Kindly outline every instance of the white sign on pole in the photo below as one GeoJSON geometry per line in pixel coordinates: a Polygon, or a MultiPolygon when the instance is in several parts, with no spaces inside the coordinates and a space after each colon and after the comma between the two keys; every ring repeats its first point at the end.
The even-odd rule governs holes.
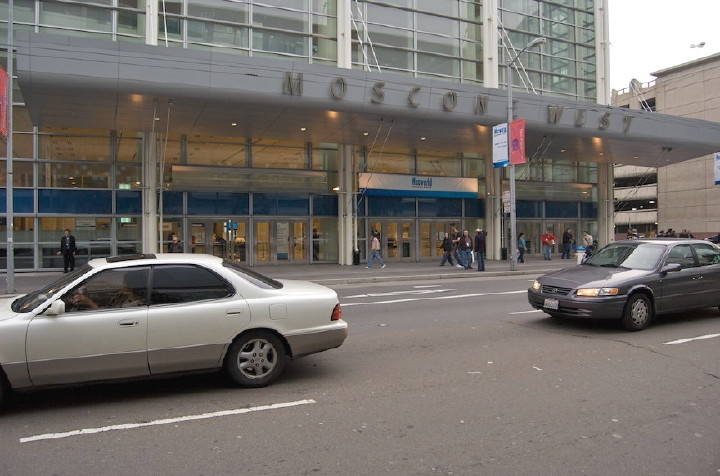
{"type": "Polygon", "coordinates": [[[720,185],[720,152],[712,154],[714,155],[714,175],[715,185],[720,185]]]}
{"type": "Polygon", "coordinates": [[[508,147],[508,126],[506,122],[495,126],[493,126],[493,167],[498,168],[505,167],[509,164],[508,147]]]}

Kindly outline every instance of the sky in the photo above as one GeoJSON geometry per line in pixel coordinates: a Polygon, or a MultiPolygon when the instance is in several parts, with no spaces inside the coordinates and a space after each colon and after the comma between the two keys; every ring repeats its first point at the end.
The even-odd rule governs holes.
{"type": "Polygon", "coordinates": [[[643,83],[649,82],[655,79],[650,73],[720,52],[720,0],[608,0],[610,52],[610,89],[619,89],[628,88],[629,82],[634,78],[643,83]],[[706,42],[703,48],[691,48],[702,42],[706,42]]]}

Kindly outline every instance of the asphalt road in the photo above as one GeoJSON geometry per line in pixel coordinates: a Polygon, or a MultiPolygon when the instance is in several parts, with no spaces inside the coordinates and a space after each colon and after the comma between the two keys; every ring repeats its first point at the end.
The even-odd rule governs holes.
{"type": "Polygon", "coordinates": [[[643,332],[629,333],[608,322],[557,322],[530,308],[526,301],[527,276],[344,285],[336,287],[351,331],[343,347],[292,362],[278,382],[267,389],[237,389],[215,374],[132,383],[104,385],[18,394],[0,417],[0,474],[287,474],[476,474],[706,475],[720,472],[720,313],[715,309],[664,318],[643,332]]]}

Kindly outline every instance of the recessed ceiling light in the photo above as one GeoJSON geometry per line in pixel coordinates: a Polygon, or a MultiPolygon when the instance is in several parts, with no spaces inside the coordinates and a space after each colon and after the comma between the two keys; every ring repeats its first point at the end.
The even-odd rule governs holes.
{"type": "Polygon", "coordinates": [[[236,122],[232,122],[230,125],[233,127],[237,126],[237,123],[236,122]]]}
{"type": "Polygon", "coordinates": [[[300,130],[301,132],[305,132],[307,130],[306,127],[301,127],[300,130]]]}
{"type": "Polygon", "coordinates": [[[367,132],[363,132],[363,136],[367,136],[370,134],[367,132]]]}
{"type": "Polygon", "coordinates": [[[420,137],[421,142],[422,141],[425,141],[426,139],[426,137],[420,137]]]}

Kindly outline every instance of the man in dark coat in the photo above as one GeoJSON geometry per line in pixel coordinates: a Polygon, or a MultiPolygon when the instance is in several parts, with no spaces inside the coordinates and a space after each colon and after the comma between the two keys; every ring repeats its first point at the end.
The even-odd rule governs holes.
{"type": "Polygon", "coordinates": [[[477,257],[478,271],[485,271],[485,254],[486,234],[483,230],[478,228],[476,231],[476,235],[474,241],[474,249],[476,253],[477,257]]]}
{"type": "Polygon", "coordinates": [[[68,273],[68,269],[73,272],[75,264],[75,255],[77,251],[75,238],[69,229],[65,229],[65,233],[60,242],[60,251],[57,252],[57,255],[62,255],[64,264],[64,273],[68,273]]]}

